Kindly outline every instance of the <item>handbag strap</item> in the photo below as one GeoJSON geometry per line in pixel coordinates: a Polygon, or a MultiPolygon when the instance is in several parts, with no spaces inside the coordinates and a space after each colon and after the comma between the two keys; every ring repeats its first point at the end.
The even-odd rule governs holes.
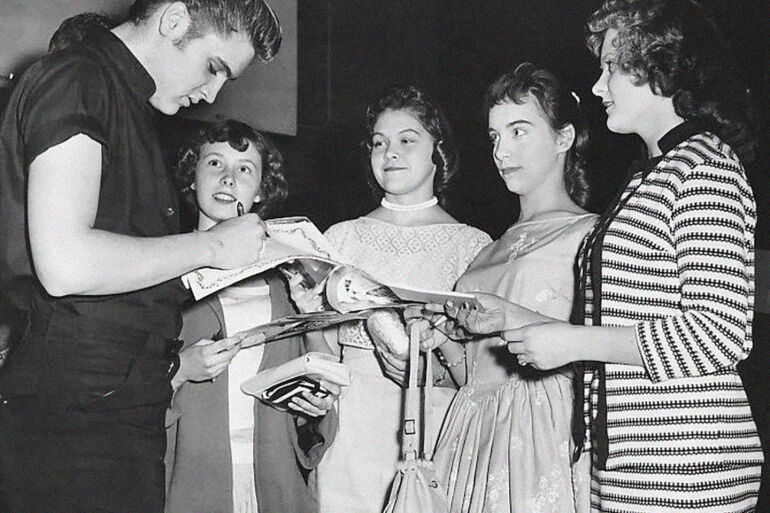
{"type": "MultiPolygon", "coordinates": [[[[432,406],[431,402],[433,385],[433,374],[432,367],[433,353],[432,350],[426,353],[425,378],[423,405],[423,459],[431,462],[433,454],[433,447],[432,418],[432,406]]],[[[419,335],[417,344],[419,345],[419,335]]]]}
{"type": "Polygon", "coordinates": [[[402,460],[416,460],[417,456],[418,448],[419,406],[419,390],[417,381],[418,375],[419,349],[419,334],[413,324],[410,328],[409,361],[408,384],[405,394],[405,400],[404,417],[402,429],[402,460]]]}
{"type": "Polygon", "coordinates": [[[422,424],[420,417],[420,388],[418,382],[420,335],[416,325],[412,324],[409,328],[409,379],[405,397],[404,421],[402,431],[402,456],[404,460],[417,458],[419,438],[418,432],[422,432],[423,450],[423,458],[427,461],[432,460],[433,446],[433,436],[431,428],[431,401],[433,383],[432,378],[432,353],[426,354],[425,381],[422,414],[422,424]]]}

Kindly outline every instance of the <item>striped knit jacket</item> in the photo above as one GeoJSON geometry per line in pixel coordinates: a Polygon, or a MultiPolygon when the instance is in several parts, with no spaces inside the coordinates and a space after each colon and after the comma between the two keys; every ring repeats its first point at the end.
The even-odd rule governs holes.
{"type": "MultiPolygon", "coordinates": [[[[632,195],[609,224],[601,249],[601,324],[607,326],[634,326],[644,367],[606,364],[607,470],[630,468],[655,473],[703,472],[731,465],[743,466],[761,464],[763,456],[755,425],[736,365],[751,351],[754,284],[754,234],[756,219],[755,203],[742,166],[731,148],[710,132],[701,132],[677,144],[646,174],[634,175],[623,195],[632,195]]],[[[586,415],[597,416],[597,372],[588,372],[585,379],[586,415]]],[[[586,299],[586,324],[592,324],[593,302],[590,283],[586,299]]]]}

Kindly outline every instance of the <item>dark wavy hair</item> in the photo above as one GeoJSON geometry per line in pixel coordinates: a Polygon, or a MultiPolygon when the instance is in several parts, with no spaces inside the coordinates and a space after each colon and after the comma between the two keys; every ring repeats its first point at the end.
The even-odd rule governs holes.
{"type": "MultiPolygon", "coordinates": [[[[248,35],[257,57],[264,62],[272,60],[279,50],[282,40],[281,26],[275,13],[264,0],[179,0],[186,5],[191,18],[191,25],[186,35],[179,44],[204,35],[213,29],[219,36],[227,37],[235,31],[248,35]]],[[[136,24],[143,22],[161,5],[168,3],[168,0],[136,0],[129,9],[128,18],[136,24]]]]}
{"type": "Polygon", "coordinates": [[[257,205],[255,212],[264,217],[274,212],[283,202],[287,196],[287,186],[284,174],[283,159],[282,155],[270,139],[245,123],[229,119],[220,120],[201,129],[196,137],[180,150],[180,156],[176,169],[176,178],[183,192],[189,192],[195,179],[195,174],[202,146],[207,143],[227,142],[232,148],[238,151],[245,151],[251,142],[261,157],[262,171],[260,190],[261,201],[257,205]]]}
{"type": "MultiPolygon", "coordinates": [[[[412,85],[391,89],[378,99],[368,105],[366,112],[365,138],[362,145],[365,150],[367,158],[371,156],[374,127],[380,115],[387,110],[407,110],[417,118],[425,130],[432,136],[434,141],[432,156],[432,161],[436,166],[433,185],[433,191],[442,206],[445,206],[445,193],[452,179],[459,169],[459,160],[452,130],[446,117],[440,106],[421,90],[412,85]]],[[[367,180],[376,200],[380,200],[384,195],[384,191],[377,182],[370,164],[367,160],[367,180]]]]}
{"type": "Polygon", "coordinates": [[[587,176],[587,168],[586,164],[590,143],[586,119],[580,107],[578,97],[554,74],[531,63],[526,62],[520,64],[512,71],[501,76],[488,87],[484,101],[484,106],[487,113],[495,106],[507,102],[523,104],[528,96],[534,98],[537,102],[553,130],[557,131],[571,125],[575,128],[575,139],[573,145],[567,152],[564,173],[565,186],[569,196],[579,206],[584,207],[588,204],[590,197],[590,188],[587,176]]]}
{"type": "Polygon", "coordinates": [[[48,53],[50,53],[62,50],[76,43],[83,41],[90,32],[98,30],[109,30],[116,25],[116,21],[107,16],[93,12],[84,12],[65,19],[56,30],[49,41],[48,53]]]}
{"type": "Polygon", "coordinates": [[[727,43],[713,21],[709,19],[700,5],[691,0],[607,0],[588,20],[587,46],[596,56],[600,56],[603,39],[607,29],[616,29],[618,34],[613,43],[616,49],[618,67],[635,78],[637,85],[648,83],[654,93],[672,98],[675,111],[681,118],[698,120],[732,147],[744,162],[752,161],[755,153],[754,143],[746,116],[749,101],[747,91],[737,79],[727,43]]]}

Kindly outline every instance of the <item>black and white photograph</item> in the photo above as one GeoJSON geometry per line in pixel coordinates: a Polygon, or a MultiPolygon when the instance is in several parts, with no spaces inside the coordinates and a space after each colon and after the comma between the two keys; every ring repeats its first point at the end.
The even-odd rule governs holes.
{"type": "Polygon", "coordinates": [[[770,513],[770,77],[770,2],[757,0],[0,0],[0,513],[770,513]],[[361,277],[389,294],[390,301],[347,300],[344,276],[361,277]]]}

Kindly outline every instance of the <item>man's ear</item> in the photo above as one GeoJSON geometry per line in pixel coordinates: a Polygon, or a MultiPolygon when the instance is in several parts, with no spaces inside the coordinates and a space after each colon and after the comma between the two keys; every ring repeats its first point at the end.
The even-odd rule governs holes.
{"type": "Polygon", "coordinates": [[[182,2],[174,2],[166,5],[162,8],[158,26],[159,32],[162,36],[170,39],[175,42],[181,40],[188,30],[191,24],[191,20],[189,12],[186,5],[182,2]]]}
{"type": "Polygon", "coordinates": [[[559,146],[561,151],[565,152],[569,150],[572,146],[576,138],[576,134],[574,126],[570,123],[561,129],[556,132],[557,136],[557,142],[559,146]]]}

